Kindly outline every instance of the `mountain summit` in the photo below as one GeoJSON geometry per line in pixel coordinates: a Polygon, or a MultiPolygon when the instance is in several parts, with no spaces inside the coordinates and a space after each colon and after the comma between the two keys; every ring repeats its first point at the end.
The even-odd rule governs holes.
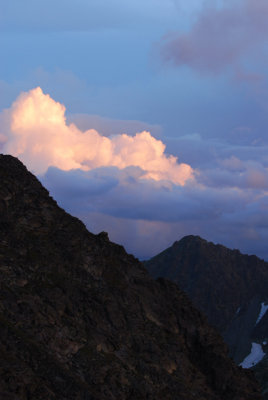
{"type": "Polygon", "coordinates": [[[36,178],[16,158],[0,155],[0,349],[1,353],[0,370],[0,398],[8,400],[114,400],[257,400],[261,398],[252,373],[236,366],[228,357],[226,347],[218,334],[209,327],[201,313],[194,308],[186,295],[178,289],[177,285],[164,279],[153,280],[139,261],[126,253],[121,246],[111,243],[105,233],[94,235],[87,231],[82,222],[64,212],[49,195],[36,178]]]}
{"type": "Polygon", "coordinates": [[[230,349],[230,354],[236,362],[246,368],[254,366],[263,358],[262,363],[256,367],[268,395],[268,358],[265,354],[268,350],[267,342],[268,338],[268,307],[268,263],[255,256],[242,255],[238,250],[231,250],[221,245],[216,245],[197,236],[187,236],[175,242],[172,246],[145,263],[146,267],[154,277],[164,277],[175,281],[189,296],[193,302],[208,318],[209,323],[215,326],[223,336],[230,349]]]}

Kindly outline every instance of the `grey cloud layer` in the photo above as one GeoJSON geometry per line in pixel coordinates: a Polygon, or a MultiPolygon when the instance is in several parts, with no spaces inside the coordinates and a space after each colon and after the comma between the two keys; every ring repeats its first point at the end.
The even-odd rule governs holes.
{"type": "Polygon", "coordinates": [[[156,221],[175,222],[194,219],[199,220],[217,217],[223,213],[237,211],[245,202],[245,195],[237,190],[229,189],[208,189],[204,187],[176,186],[169,183],[141,180],[136,178],[142,175],[142,171],[136,168],[128,168],[121,170],[114,168],[101,168],[86,172],[79,170],[69,172],[50,167],[42,179],[46,187],[54,193],[57,199],[68,203],[70,208],[84,212],[91,210],[115,217],[131,219],[142,219],[150,221],[156,221]]]}
{"type": "Polygon", "coordinates": [[[172,185],[167,182],[159,182],[140,180],[141,172],[139,168],[128,168],[121,170],[114,168],[100,168],[90,171],[63,171],[51,167],[43,177],[42,181],[64,208],[73,213],[84,220],[88,227],[96,233],[103,229],[108,231],[113,240],[123,244],[130,251],[142,258],[151,256],[162,250],[184,235],[189,234],[198,234],[206,238],[249,253],[256,253],[260,256],[268,259],[266,245],[268,238],[268,193],[267,189],[268,175],[267,169],[258,161],[243,161],[238,158],[239,152],[234,156],[230,145],[228,158],[218,159],[218,167],[214,167],[214,159],[211,165],[199,170],[197,181],[194,185],[190,183],[183,186],[172,185]]]}
{"type": "MultiPolygon", "coordinates": [[[[162,44],[162,56],[167,61],[172,61],[176,66],[187,65],[200,71],[217,73],[222,71],[231,65],[234,65],[246,56],[257,50],[259,53],[263,45],[267,45],[267,41],[268,27],[267,23],[268,11],[268,4],[266,0],[242,0],[238,1],[227,2],[220,8],[211,4],[203,9],[194,25],[190,31],[186,33],[174,33],[166,36],[162,44]]],[[[247,77],[244,73],[244,79],[257,79],[256,75],[249,74],[247,77]]],[[[238,74],[242,79],[242,74],[238,74]]]]}

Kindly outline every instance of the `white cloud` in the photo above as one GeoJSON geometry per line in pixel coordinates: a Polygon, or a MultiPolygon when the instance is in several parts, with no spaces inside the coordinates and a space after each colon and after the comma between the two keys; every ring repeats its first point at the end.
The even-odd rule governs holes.
{"type": "MultiPolygon", "coordinates": [[[[170,152],[181,155],[199,170],[194,171],[189,164],[179,164],[175,156],[167,156],[164,143],[147,132],[114,134],[116,125],[113,126],[113,134],[109,135],[109,120],[105,121],[106,136],[101,135],[96,129],[81,130],[73,123],[66,123],[65,107],[37,88],[27,93],[21,94],[11,107],[0,114],[0,147],[5,152],[17,156],[34,172],[40,174],[40,179],[62,207],[83,220],[91,231],[97,233],[102,230],[107,230],[112,240],[122,243],[128,250],[141,257],[148,257],[153,255],[187,234],[197,234],[213,241],[267,258],[268,222],[267,218],[268,200],[268,180],[267,147],[237,146],[224,141],[203,138],[199,135],[192,135],[168,140],[170,152]]],[[[81,121],[88,125],[90,118],[81,121]]]]}
{"type": "Polygon", "coordinates": [[[49,95],[45,95],[39,87],[26,93],[22,93],[9,110],[4,111],[5,120],[9,122],[9,127],[5,126],[8,131],[3,133],[8,138],[3,147],[3,151],[18,157],[34,172],[40,174],[44,173],[49,166],[55,166],[63,170],[80,169],[87,171],[98,167],[113,166],[122,169],[132,166],[140,168],[143,172],[141,179],[166,180],[179,185],[184,185],[186,181],[193,178],[194,170],[187,164],[178,164],[176,157],[165,154],[165,146],[163,142],[154,138],[149,132],[144,131],[132,136],[125,134],[114,135],[110,137],[103,136],[93,129],[82,132],[73,124],[67,125],[65,115],[65,107],[52,99],[49,95]]]}

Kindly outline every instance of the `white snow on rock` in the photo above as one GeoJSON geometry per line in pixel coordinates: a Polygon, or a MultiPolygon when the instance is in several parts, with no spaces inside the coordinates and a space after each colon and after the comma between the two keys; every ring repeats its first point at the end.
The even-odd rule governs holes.
{"type": "Polygon", "coordinates": [[[249,368],[255,365],[261,361],[265,355],[260,344],[256,343],[253,342],[252,344],[251,353],[239,364],[244,368],[249,368]]]}
{"type": "Polygon", "coordinates": [[[261,309],[255,325],[257,325],[262,318],[265,314],[268,309],[268,305],[264,305],[266,304],[264,303],[261,304],[261,309]]]}

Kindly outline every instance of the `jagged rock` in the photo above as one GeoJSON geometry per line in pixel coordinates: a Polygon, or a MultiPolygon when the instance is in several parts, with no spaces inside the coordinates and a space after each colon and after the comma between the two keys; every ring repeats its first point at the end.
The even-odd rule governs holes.
{"type": "Polygon", "coordinates": [[[252,373],[236,366],[227,356],[227,350],[221,338],[206,322],[202,314],[193,307],[189,299],[175,284],[163,279],[153,280],[139,261],[124,251],[123,247],[110,242],[106,234],[94,235],[87,231],[83,223],[61,210],[35,177],[16,159],[10,156],[0,155],[0,379],[0,397],[9,400],[67,400],[71,399],[106,400],[257,400],[261,398],[252,373]]]}
{"type": "MultiPolygon", "coordinates": [[[[263,345],[268,337],[268,312],[260,319],[258,318],[263,305],[268,304],[268,263],[255,256],[242,255],[238,250],[231,250],[221,245],[215,245],[197,236],[186,236],[161,253],[144,263],[154,277],[162,276],[173,280],[189,295],[195,305],[207,315],[210,324],[217,328],[224,338],[230,349],[230,354],[239,365],[251,351],[252,343],[256,342],[263,346],[263,351],[268,348],[263,345]]],[[[268,381],[267,366],[265,371],[258,373],[265,391],[268,381]]]]}

